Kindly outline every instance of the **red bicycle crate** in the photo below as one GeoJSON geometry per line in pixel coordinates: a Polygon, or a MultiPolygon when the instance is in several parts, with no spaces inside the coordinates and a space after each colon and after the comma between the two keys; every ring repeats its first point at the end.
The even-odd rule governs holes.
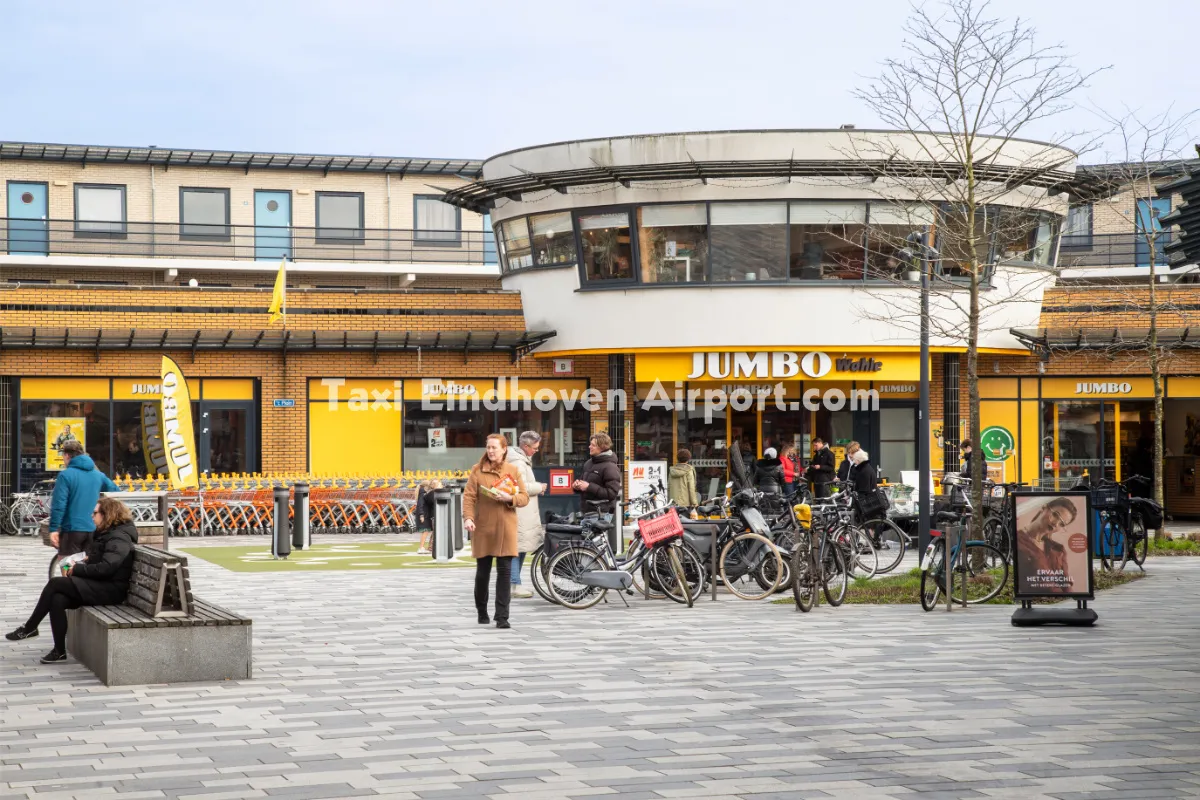
{"type": "Polygon", "coordinates": [[[674,507],[669,507],[659,512],[652,512],[656,516],[646,516],[638,519],[638,527],[643,540],[648,547],[652,547],[662,542],[683,536],[683,526],[674,507]]]}

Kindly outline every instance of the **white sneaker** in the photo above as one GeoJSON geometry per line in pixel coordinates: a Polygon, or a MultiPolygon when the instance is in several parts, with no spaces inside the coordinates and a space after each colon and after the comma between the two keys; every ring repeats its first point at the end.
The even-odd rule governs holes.
{"type": "Polygon", "coordinates": [[[430,550],[422,548],[419,548],[416,552],[417,555],[427,555],[432,554],[430,550]]]}
{"type": "Polygon", "coordinates": [[[532,598],[533,594],[531,591],[521,588],[518,586],[514,586],[512,593],[512,597],[523,599],[528,598],[532,598]]]}

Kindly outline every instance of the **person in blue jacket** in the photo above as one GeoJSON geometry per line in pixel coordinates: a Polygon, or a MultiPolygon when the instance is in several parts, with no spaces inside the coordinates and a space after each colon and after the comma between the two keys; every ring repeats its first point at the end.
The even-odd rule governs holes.
{"type": "Polygon", "coordinates": [[[49,527],[51,544],[57,548],[60,558],[85,551],[95,529],[92,513],[102,492],[116,492],[118,488],[113,481],[97,469],[93,461],[83,450],[82,444],[77,440],[66,441],[61,450],[64,466],[56,480],[51,500],[49,527]]]}

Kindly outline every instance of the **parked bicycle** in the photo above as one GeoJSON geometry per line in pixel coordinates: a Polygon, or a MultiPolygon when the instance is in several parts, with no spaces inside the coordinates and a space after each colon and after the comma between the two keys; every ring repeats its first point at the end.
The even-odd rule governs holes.
{"type": "MultiPolygon", "coordinates": [[[[1009,565],[1007,556],[984,540],[959,540],[951,549],[947,560],[947,538],[941,530],[932,530],[930,542],[922,558],[920,566],[921,573],[920,590],[922,608],[927,612],[937,605],[941,593],[946,587],[946,570],[950,569],[950,598],[957,600],[965,595],[967,604],[985,603],[1000,594],[1008,579],[1009,565]]],[[[969,505],[961,510],[942,510],[935,513],[933,522],[961,528],[970,523],[972,513],[969,505]]]]}
{"type": "Polygon", "coordinates": [[[1154,503],[1143,498],[1134,498],[1129,488],[1130,484],[1149,483],[1149,478],[1134,475],[1125,481],[1101,480],[1099,484],[1091,484],[1092,508],[1098,517],[1095,546],[1104,569],[1115,572],[1122,571],[1130,560],[1142,569],[1148,550],[1148,534],[1146,517],[1157,512],[1158,518],[1156,527],[1161,526],[1161,509],[1154,503]]]}
{"type": "Polygon", "coordinates": [[[796,606],[803,612],[809,612],[818,602],[818,592],[823,593],[830,606],[835,607],[841,604],[846,594],[849,576],[842,549],[829,539],[827,526],[837,518],[830,516],[819,518],[813,517],[811,507],[807,504],[796,504],[791,510],[796,523],[797,532],[790,562],[791,585],[796,606]]]}

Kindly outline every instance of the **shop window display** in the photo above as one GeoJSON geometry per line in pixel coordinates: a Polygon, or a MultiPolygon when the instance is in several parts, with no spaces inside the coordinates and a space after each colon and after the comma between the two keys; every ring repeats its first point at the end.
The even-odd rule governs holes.
{"type": "MultiPolygon", "coordinates": [[[[22,402],[20,408],[20,470],[19,491],[27,491],[38,481],[56,478],[60,470],[53,468],[56,457],[50,451],[57,437],[63,435],[64,420],[82,420],[83,444],[86,452],[103,472],[112,475],[110,402],[106,400],[94,401],[38,401],[22,402]]],[[[70,425],[73,437],[78,438],[78,434],[73,432],[79,425],[73,421],[70,425]]]]}
{"type": "Polygon", "coordinates": [[[486,436],[493,431],[494,413],[481,408],[477,410],[434,410],[422,409],[422,402],[405,402],[403,426],[404,433],[403,468],[407,471],[438,470],[469,470],[482,457],[486,436]]]}

